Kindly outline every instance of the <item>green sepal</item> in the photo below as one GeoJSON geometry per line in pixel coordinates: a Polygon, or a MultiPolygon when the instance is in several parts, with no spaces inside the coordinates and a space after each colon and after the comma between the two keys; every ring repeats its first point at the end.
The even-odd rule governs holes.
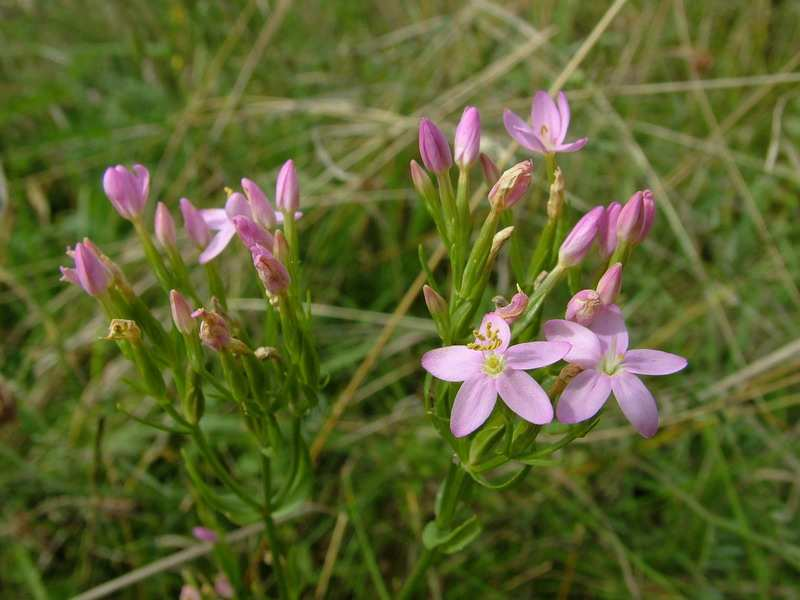
{"type": "Polygon", "coordinates": [[[424,546],[429,550],[436,550],[445,554],[453,554],[462,550],[478,537],[482,531],[482,527],[476,515],[472,515],[462,523],[456,527],[445,531],[441,531],[434,521],[428,523],[423,530],[422,539],[424,546]]]}

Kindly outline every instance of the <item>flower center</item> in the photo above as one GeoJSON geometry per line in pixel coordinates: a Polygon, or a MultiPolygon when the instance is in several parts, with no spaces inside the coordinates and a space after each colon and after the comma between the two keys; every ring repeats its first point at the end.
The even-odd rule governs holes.
{"type": "Polygon", "coordinates": [[[500,347],[502,343],[499,330],[494,328],[490,320],[485,325],[485,334],[478,330],[474,330],[473,333],[475,341],[467,345],[468,348],[481,351],[493,351],[500,347]]]}
{"type": "Polygon", "coordinates": [[[549,146],[553,141],[549,129],[546,125],[542,125],[540,129],[540,139],[546,142],[549,146]]]}
{"type": "Polygon", "coordinates": [[[605,355],[600,365],[600,370],[608,375],[614,375],[623,370],[621,365],[624,358],[624,354],[615,353],[613,349],[605,355]]]}
{"type": "Polygon", "coordinates": [[[505,370],[505,361],[501,355],[492,353],[487,356],[484,361],[483,368],[484,373],[492,377],[497,377],[505,370]]]}

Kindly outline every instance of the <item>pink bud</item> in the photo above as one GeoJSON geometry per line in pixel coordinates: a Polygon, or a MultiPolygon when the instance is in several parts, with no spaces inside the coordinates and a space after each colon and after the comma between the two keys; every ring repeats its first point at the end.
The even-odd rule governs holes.
{"type": "Polygon", "coordinates": [[[198,248],[205,248],[210,240],[210,232],[206,223],[201,214],[187,198],[180,198],[180,209],[183,217],[185,229],[188,236],[198,248]]]}
{"type": "Polygon", "coordinates": [[[184,335],[190,335],[195,329],[195,322],[192,316],[192,311],[190,306],[182,294],[178,291],[174,289],[170,291],[170,306],[172,318],[177,330],[184,335]]]}
{"type": "Polygon", "coordinates": [[[113,279],[111,273],[91,246],[83,243],[78,243],[73,251],[67,251],[74,259],[75,269],[62,268],[62,278],[72,283],[78,283],[89,295],[98,296],[106,292],[113,279]]]}
{"type": "Polygon", "coordinates": [[[426,199],[435,198],[436,191],[430,178],[423,168],[413,159],[410,164],[410,173],[413,185],[420,196],[426,199]]]}
{"type": "Polygon", "coordinates": [[[454,147],[455,161],[459,166],[463,168],[471,166],[478,157],[480,146],[481,123],[478,109],[472,106],[467,106],[464,111],[455,133],[454,147]]]}
{"type": "Polygon", "coordinates": [[[288,272],[281,262],[276,259],[269,250],[257,245],[251,248],[253,262],[259,277],[269,294],[276,296],[283,294],[287,289],[291,280],[288,272]]]}
{"type": "Polygon", "coordinates": [[[423,287],[423,294],[426,305],[432,317],[437,317],[446,314],[448,310],[448,305],[445,299],[431,287],[426,284],[423,287]]]}
{"type": "Polygon", "coordinates": [[[644,224],[643,202],[642,199],[643,195],[641,191],[637,191],[626,203],[621,210],[617,222],[617,236],[619,241],[636,241],[640,233],[644,224]]]}
{"type": "Polygon", "coordinates": [[[276,194],[275,196],[277,208],[285,214],[292,214],[299,209],[299,186],[297,174],[293,160],[290,159],[285,162],[278,173],[276,185],[276,194]]]}
{"type": "Polygon", "coordinates": [[[282,230],[276,230],[272,246],[272,253],[275,258],[283,263],[287,262],[289,259],[289,249],[288,244],[282,230]]]}
{"type": "Polygon", "coordinates": [[[271,248],[273,244],[273,236],[246,216],[240,215],[236,215],[232,220],[236,229],[237,233],[242,241],[248,249],[255,245],[260,245],[267,248],[271,248]]]}
{"type": "Polygon", "coordinates": [[[221,351],[229,347],[232,343],[232,339],[229,327],[224,318],[219,314],[215,312],[206,310],[201,308],[193,312],[191,316],[196,319],[201,319],[199,334],[202,343],[212,349],[217,351],[221,351]]]}
{"type": "Polygon", "coordinates": [[[422,160],[426,168],[430,171],[437,174],[443,173],[449,169],[452,165],[452,158],[449,145],[445,137],[436,125],[430,119],[424,118],[420,121],[419,132],[419,149],[422,160]]]}
{"type": "Polygon", "coordinates": [[[592,290],[581,290],[573,296],[568,303],[565,315],[566,320],[572,321],[584,326],[589,326],[597,313],[602,307],[602,303],[600,297],[596,291],[592,290]]]}
{"type": "Polygon", "coordinates": [[[124,218],[130,220],[141,214],[147,201],[149,193],[149,171],[144,167],[138,164],[133,166],[132,171],[121,165],[106,168],[103,178],[103,186],[106,194],[117,212],[124,218]]]}
{"type": "Polygon", "coordinates": [[[615,303],[616,299],[620,292],[622,281],[622,264],[618,262],[611,266],[604,274],[598,282],[596,290],[603,305],[608,306],[615,303]]]}
{"type": "Polygon", "coordinates": [[[489,192],[488,197],[491,204],[501,210],[511,207],[519,201],[527,191],[530,184],[533,170],[533,163],[529,160],[525,160],[513,166],[504,172],[489,192]]]}
{"type": "Polygon", "coordinates": [[[231,599],[235,597],[235,592],[227,576],[223,574],[219,574],[215,579],[214,584],[214,590],[222,599],[231,599]]]}
{"type": "Polygon", "coordinates": [[[598,232],[598,240],[602,257],[608,259],[613,253],[617,245],[617,226],[619,214],[622,207],[620,203],[616,202],[612,202],[607,207],[605,213],[605,217],[598,232]]]}
{"type": "Polygon", "coordinates": [[[519,291],[512,297],[511,302],[503,306],[497,306],[494,312],[502,318],[509,324],[512,324],[518,317],[522,315],[527,307],[529,298],[524,292],[519,291]]]}
{"type": "Polygon", "coordinates": [[[182,586],[179,598],[179,600],[202,600],[199,590],[195,587],[188,584],[182,586]]]}
{"type": "Polygon", "coordinates": [[[575,225],[565,239],[560,248],[559,253],[559,264],[564,267],[571,267],[580,263],[589,251],[598,232],[599,226],[603,218],[605,209],[601,206],[597,206],[584,215],[575,225]]]}
{"type": "Polygon", "coordinates": [[[647,237],[653,225],[656,209],[654,199],[652,192],[648,189],[643,191],[642,199],[643,209],[643,220],[642,227],[638,236],[637,242],[640,243],[647,237]]]}
{"type": "Polygon", "coordinates": [[[176,232],[174,220],[170,212],[163,202],[158,202],[155,214],[154,227],[156,237],[160,244],[164,248],[174,248],[176,245],[176,232]]]}
{"type": "Polygon", "coordinates": [[[194,537],[200,541],[215,543],[218,538],[217,534],[212,530],[205,527],[194,527],[192,530],[194,537]]]}
{"type": "Polygon", "coordinates": [[[488,186],[493,187],[500,177],[500,173],[498,167],[486,154],[482,153],[479,156],[484,178],[488,186]]]}
{"type": "Polygon", "coordinates": [[[277,221],[275,213],[266,195],[256,183],[244,177],[240,182],[249,202],[254,221],[263,228],[268,230],[273,228],[277,221]]]}

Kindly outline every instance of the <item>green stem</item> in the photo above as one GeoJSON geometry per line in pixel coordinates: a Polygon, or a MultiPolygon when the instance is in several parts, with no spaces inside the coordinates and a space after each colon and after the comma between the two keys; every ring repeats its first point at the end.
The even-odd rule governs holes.
{"type": "Polygon", "coordinates": [[[280,599],[289,600],[289,594],[282,562],[283,558],[283,550],[279,540],[271,509],[271,466],[269,457],[262,453],[262,470],[264,501],[264,512],[265,534],[273,556],[273,569],[278,585],[280,599]]]}
{"type": "Polygon", "coordinates": [[[516,337],[528,333],[527,330],[535,320],[543,305],[544,300],[562,278],[567,271],[564,267],[557,265],[547,276],[541,284],[532,292],[525,314],[514,325],[511,336],[516,337]]]}
{"type": "Polygon", "coordinates": [[[136,232],[141,242],[147,260],[153,269],[163,289],[167,294],[174,287],[172,284],[172,278],[169,273],[160,254],[156,248],[149,233],[140,218],[132,221],[136,232]]]}
{"type": "Polygon", "coordinates": [[[397,600],[406,600],[412,597],[412,595],[434,560],[436,552],[427,548],[424,548],[413,568],[410,574],[397,596],[397,600]]]}
{"type": "Polygon", "coordinates": [[[210,262],[205,264],[205,267],[211,295],[219,301],[225,311],[228,309],[225,288],[219,273],[214,262],[210,262]]]}

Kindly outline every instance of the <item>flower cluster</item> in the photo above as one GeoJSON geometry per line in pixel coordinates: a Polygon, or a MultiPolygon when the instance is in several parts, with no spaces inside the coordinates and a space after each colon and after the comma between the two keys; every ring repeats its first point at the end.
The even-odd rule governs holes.
{"type": "MultiPolygon", "coordinates": [[[[228,190],[224,208],[199,209],[185,197],[178,202],[189,247],[182,250],[178,228],[167,204],[157,202],[151,229],[145,223],[150,191],[150,175],[143,165],[108,167],[103,177],[103,188],[116,213],[133,224],[146,258],[168,300],[174,331],[169,331],[128,282],[121,268],[87,238],[66,251],[74,264],[60,267],[62,280],[75,284],[97,300],[111,323],[106,339],[116,342],[124,355],[133,362],[140,376],[140,389],[156,401],[156,410],[172,422],[166,429],[191,439],[196,452],[183,455],[200,503],[243,525],[274,510],[301,500],[310,489],[308,450],[302,434],[303,419],[317,402],[319,367],[300,266],[298,229],[300,190],[294,162],[289,159],[277,174],[274,208],[261,188],[251,179],[241,179],[242,192],[228,190]],[[262,499],[227,469],[201,427],[210,388],[218,402],[229,402],[239,409],[244,426],[263,461],[262,499]],[[265,300],[267,335],[259,347],[229,307],[224,276],[216,263],[237,234],[247,250],[265,300]],[[207,483],[206,470],[239,501],[233,504],[207,483]],[[203,270],[190,268],[195,259],[203,270]],[[271,466],[274,459],[282,468],[271,466]]],[[[217,577],[213,587],[220,597],[247,597],[237,565],[228,561],[220,561],[225,572],[217,577]]],[[[285,559],[272,525],[268,525],[268,544],[274,556],[272,569],[281,583],[285,559]]],[[[207,541],[224,544],[210,527],[197,527],[194,534],[207,541]]],[[[148,417],[137,419],[160,430],[166,427],[148,417]]],[[[181,597],[196,597],[196,587],[186,585],[181,597]]]]}

